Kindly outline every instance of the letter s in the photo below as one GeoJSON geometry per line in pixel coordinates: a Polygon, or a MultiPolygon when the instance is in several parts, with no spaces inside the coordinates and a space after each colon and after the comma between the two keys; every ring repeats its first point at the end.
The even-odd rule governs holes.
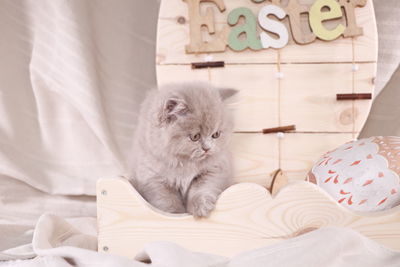
{"type": "Polygon", "coordinates": [[[275,16],[280,19],[282,19],[286,16],[286,12],[281,8],[277,6],[273,5],[265,5],[260,11],[258,17],[258,21],[261,27],[265,30],[276,34],[280,37],[277,39],[273,38],[263,31],[260,35],[260,37],[263,48],[270,48],[268,47],[277,48],[281,48],[287,45],[289,38],[288,31],[284,24],[268,18],[267,16],[271,14],[275,16]]]}

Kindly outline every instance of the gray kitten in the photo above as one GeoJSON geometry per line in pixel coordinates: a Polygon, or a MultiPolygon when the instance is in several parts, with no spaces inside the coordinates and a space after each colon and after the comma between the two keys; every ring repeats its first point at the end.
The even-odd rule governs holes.
{"type": "Polygon", "coordinates": [[[132,183],[147,201],[161,210],[173,213],[181,213],[188,212],[196,217],[208,216],[212,210],[220,193],[231,184],[232,170],[229,149],[229,142],[233,128],[232,120],[225,107],[223,101],[234,94],[237,90],[213,88],[209,83],[193,82],[192,83],[170,84],[151,92],[142,104],[135,138],[134,161],[133,159],[134,173],[132,183]]]}

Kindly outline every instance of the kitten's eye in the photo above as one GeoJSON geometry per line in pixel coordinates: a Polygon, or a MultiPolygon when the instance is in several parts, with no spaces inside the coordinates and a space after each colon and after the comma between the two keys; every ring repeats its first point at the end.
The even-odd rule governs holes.
{"type": "Polygon", "coordinates": [[[217,138],[220,136],[220,131],[215,132],[212,136],[212,138],[216,139],[217,138]]]}
{"type": "Polygon", "coordinates": [[[198,141],[200,138],[200,133],[198,133],[194,135],[190,135],[190,139],[194,142],[198,141]]]}

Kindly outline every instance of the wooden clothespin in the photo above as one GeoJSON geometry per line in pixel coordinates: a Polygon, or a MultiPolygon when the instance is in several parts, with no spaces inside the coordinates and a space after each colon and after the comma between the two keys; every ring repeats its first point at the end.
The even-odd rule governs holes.
{"type": "Polygon", "coordinates": [[[199,62],[191,63],[191,65],[192,69],[196,69],[209,68],[223,67],[225,66],[225,62],[223,61],[207,61],[205,62],[199,62]]]}
{"type": "Polygon", "coordinates": [[[294,125],[290,125],[288,126],[284,126],[272,128],[263,129],[262,132],[264,134],[274,133],[283,132],[294,131],[296,130],[296,126],[294,125]]]}
{"type": "Polygon", "coordinates": [[[368,100],[372,99],[372,94],[370,93],[355,93],[353,94],[337,94],[337,99],[338,101],[345,100],[368,100]]]}

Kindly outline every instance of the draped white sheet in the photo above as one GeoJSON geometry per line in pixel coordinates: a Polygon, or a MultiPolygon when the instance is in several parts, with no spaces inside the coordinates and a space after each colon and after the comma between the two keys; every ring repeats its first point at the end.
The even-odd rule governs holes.
{"type": "Polygon", "coordinates": [[[141,10],[146,0],[93,1],[72,1],[58,0],[24,1],[0,0],[0,93],[0,172],[6,175],[25,182],[38,189],[54,194],[93,195],[95,191],[94,184],[99,177],[113,177],[124,172],[133,131],[137,116],[138,106],[147,90],[155,85],[154,74],[154,53],[155,45],[153,37],[156,27],[154,16],[157,12],[157,3],[146,5],[146,10],[141,10]]]}
{"type": "MultiPolygon", "coordinates": [[[[323,228],[296,238],[290,239],[278,244],[250,251],[244,252],[229,259],[221,256],[189,251],[177,245],[167,242],[156,242],[145,245],[142,252],[138,253],[134,261],[129,259],[105,253],[97,253],[93,251],[97,245],[96,234],[93,230],[96,221],[83,218],[66,220],[50,214],[45,214],[38,219],[32,243],[32,250],[38,257],[33,260],[16,262],[18,266],[34,267],[73,266],[88,267],[92,266],[105,267],[140,267],[144,266],[163,267],[263,267],[289,266],[330,267],[330,266],[351,267],[400,266],[400,253],[393,252],[351,230],[343,228],[323,228]]],[[[26,252],[31,248],[21,247],[7,252],[26,256],[26,252]]],[[[0,266],[14,266],[15,262],[0,263],[0,266]]]]}
{"type": "MultiPolygon", "coordinates": [[[[376,86],[375,91],[377,96],[382,91],[398,67],[400,62],[400,28],[399,30],[400,22],[400,1],[396,0],[373,0],[375,9],[378,32],[379,43],[378,64],[377,76],[375,84],[376,86]]],[[[368,125],[369,127],[373,127],[375,125],[368,125]]]]}
{"type": "MultiPolygon", "coordinates": [[[[70,266],[74,260],[82,266],[91,266],[90,261],[99,266],[127,266],[127,260],[95,253],[95,183],[98,178],[117,176],[126,172],[138,107],[148,89],[155,85],[154,65],[155,57],[155,39],[158,2],[154,0],[0,0],[0,260],[25,259],[42,255],[34,260],[4,263],[8,266],[70,266]],[[85,234],[73,231],[79,238],[72,238],[68,244],[62,243],[59,248],[43,247],[47,239],[70,232],[70,224],[75,225],[85,234]],[[48,211],[57,216],[43,215],[34,229],[39,216],[48,211]],[[58,225],[60,232],[50,232],[51,225],[58,225]],[[76,218],[65,221],[60,218],[76,218]],[[85,250],[77,248],[83,244],[85,250]]],[[[399,44],[399,4],[397,0],[376,0],[377,5],[379,29],[387,42],[381,43],[381,54],[385,67],[379,67],[378,90],[384,85],[398,64],[400,55],[393,47],[399,44]]],[[[349,238],[344,241],[362,248],[366,246],[377,252],[370,257],[372,263],[381,256],[386,260],[398,263],[398,254],[388,252],[360,236],[349,233],[349,238]]],[[[338,262],[345,259],[358,263],[346,253],[367,257],[358,250],[346,252],[335,249],[327,257],[338,257],[338,262]]],[[[273,256],[267,262],[283,263],[285,259],[276,256],[275,247],[265,249],[273,256]]],[[[311,252],[312,239],[329,241],[327,236],[322,233],[308,237],[311,252]]],[[[309,257],[300,257],[299,263],[313,263],[309,257]]],[[[193,255],[182,248],[176,249],[183,255],[193,255]]],[[[169,266],[181,266],[172,257],[169,266]]],[[[231,266],[246,266],[238,259],[231,266]]],[[[135,267],[143,264],[129,262],[135,267]]],[[[168,251],[168,246],[160,246],[168,251]]]]}

